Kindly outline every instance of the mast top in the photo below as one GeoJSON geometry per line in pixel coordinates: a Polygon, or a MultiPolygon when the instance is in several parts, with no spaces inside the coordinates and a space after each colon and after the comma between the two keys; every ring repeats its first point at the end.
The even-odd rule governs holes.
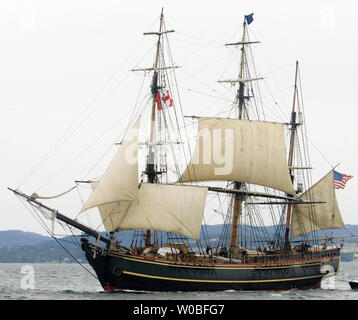
{"type": "Polygon", "coordinates": [[[163,23],[164,17],[163,13],[163,9],[162,7],[160,18],[160,24],[159,31],[144,32],[143,35],[157,35],[158,37],[156,54],[155,61],[153,67],[145,68],[137,68],[129,70],[131,71],[145,71],[143,72],[154,71],[154,73],[156,73],[162,70],[173,69],[180,68],[177,66],[167,66],[169,67],[163,66],[158,66],[159,62],[160,51],[161,41],[162,35],[170,33],[175,32],[174,30],[163,30],[164,22],[163,23]]]}
{"type": "MultiPolygon", "coordinates": [[[[225,46],[237,46],[241,45],[241,53],[240,70],[238,78],[234,79],[230,79],[220,80],[217,82],[221,83],[229,83],[232,85],[238,82],[240,86],[243,90],[245,82],[249,82],[263,79],[262,77],[252,78],[244,78],[245,53],[245,46],[253,44],[260,43],[259,41],[250,41],[247,36],[247,25],[253,22],[253,13],[250,14],[244,16],[242,37],[241,41],[232,42],[230,43],[226,43],[225,46]]],[[[242,97],[243,96],[243,92],[241,92],[242,97]]]]}

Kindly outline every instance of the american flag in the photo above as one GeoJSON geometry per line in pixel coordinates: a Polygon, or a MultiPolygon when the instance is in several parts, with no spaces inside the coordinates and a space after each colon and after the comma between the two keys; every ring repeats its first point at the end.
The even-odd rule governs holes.
{"type": "Polygon", "coordinates": [[[334,188],[337,189],[344,189],[346,182],[350,179],[354,177],[349,175],[339,173],[339,172],[334,171],[334,188]]]}

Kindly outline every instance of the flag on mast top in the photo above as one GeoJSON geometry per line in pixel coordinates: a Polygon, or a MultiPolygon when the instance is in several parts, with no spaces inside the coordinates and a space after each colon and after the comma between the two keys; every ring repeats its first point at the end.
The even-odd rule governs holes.
{"type": "Polygon", "coordinates": [[[253,20],[253,14],[255,13],[252,13],[248,15],[245,15],[245,18],[248,25],[253,22],[254,18],[253,20]]]}

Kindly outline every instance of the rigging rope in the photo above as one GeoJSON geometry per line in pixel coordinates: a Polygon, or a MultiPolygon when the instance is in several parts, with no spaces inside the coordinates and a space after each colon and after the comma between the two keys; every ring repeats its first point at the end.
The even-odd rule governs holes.
{"type": "Polygon", "coordinates": [[[70,192],[76,188],[77,186],[77,184],[68,190],[57,195],[53,196],[43,197],[45,196],[40,196],[36,193],[33,193],[31,196],[32,199],[52,199],[60,197],[70,192]]]}

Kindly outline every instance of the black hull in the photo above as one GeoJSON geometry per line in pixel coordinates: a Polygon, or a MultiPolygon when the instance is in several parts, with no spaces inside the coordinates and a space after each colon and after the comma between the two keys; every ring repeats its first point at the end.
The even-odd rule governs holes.
{"type": "Polygon", "coordinates": [[[353,281],[349,282],[349,284],[352,290],[353,289],[358,289],[358,282],[354,282],[353,281]]]}
{"type": "Polygon", "coordinates": [[[87,242],[83,242],[82,247],[89,262],[95,271],[103,288],[107,290],[173,291],[212,291],[235,290],[279,290],[298,289],[319,288],[323,277],[327,275],[335,275],[338,271],[340,259],[340,249],[328,250],[322,253],[317,253],[317,258],[310,260],[298,259],[294,262],[283,264],[274,263],[232,264],[199,265],[176,263],[172,261],[125,254],[110,254],[100,248],[95,249],[87,242]]]}

